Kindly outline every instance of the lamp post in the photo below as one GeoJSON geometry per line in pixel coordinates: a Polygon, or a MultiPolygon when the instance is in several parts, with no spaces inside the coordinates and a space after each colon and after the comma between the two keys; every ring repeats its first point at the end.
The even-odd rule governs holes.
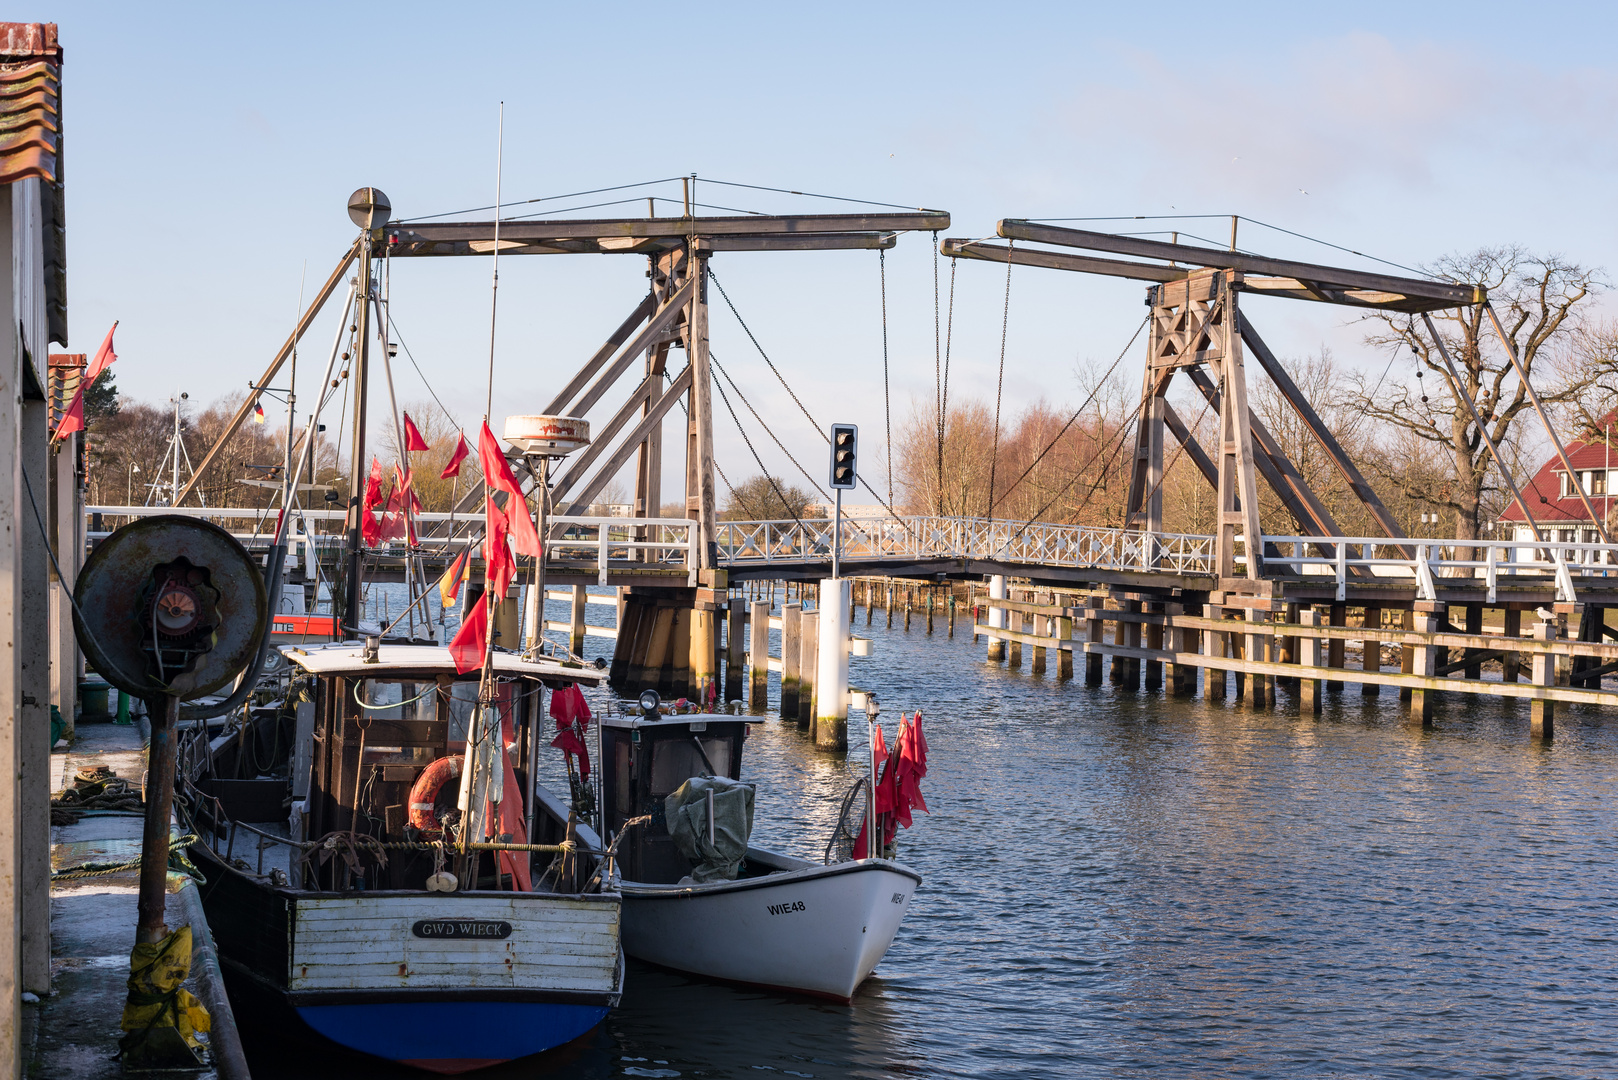
{"type": "Polygon", "coordinates": [[[132,505],[132,476],[141,471],[137,464],[131,463],[126,471],[126,505],[132,505]]]}

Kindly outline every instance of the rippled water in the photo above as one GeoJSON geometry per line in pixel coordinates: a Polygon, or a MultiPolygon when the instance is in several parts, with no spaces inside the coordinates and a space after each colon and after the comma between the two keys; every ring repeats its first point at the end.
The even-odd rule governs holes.
{"type": "MultiPolygon", "coordinates": [[[[932,812],[900,835],[901,857],[925,876],[891,952],[848,1008],[723,987],[632,964],[622,1008],[579,1046],[477,1075],[493,1077],[944,1077],[1109,1076],[1147,1070],[1162,1076],[1618,1076],[1618,863],[1618,718],[1580,707],[1560,712],[1553,746],[1529,743],[1527,703],[1454,697],[1441,703],[1435,730],[1404,727],[1395,692],[1329,694],[1324,717],[1302,719],[1284,690],[1275,710],[1086,686],[986,665],[970,636],[883,629],[877,612],[874,656],[854,661],[853,682],[878,692],[890,711],[921,709],[932,753],[924,790],[932,812]]],[[[854,762],[818,752],[772,718],[749,740],[743,775],[759,782],[757,839],[816,858],[854,762]]],[[[250,1032],[256,1076],[382,1075],[372,1061],[250,1032]]]]}

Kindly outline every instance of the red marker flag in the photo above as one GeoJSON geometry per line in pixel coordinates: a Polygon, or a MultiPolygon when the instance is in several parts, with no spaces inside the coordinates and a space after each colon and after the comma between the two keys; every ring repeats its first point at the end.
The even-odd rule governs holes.
{"type": "Polygon", "coordinates": [[[465,674],[481,667],[487,650],[488,636],[488,618],[486,601],[480,597],[463,616],[460,627],[450,643],[448,651],[455,663],[458,674],[465,674]]]}
{"type": "Polygon", "coordinates": [[[406,411],[403,415],[403,424],[406,444],[405,448],[406,452],[426,451],[430,449],[406,411]]]}
{"type": "Polygon", "coordinates": [[[458,444],[445,468],[441,474],[441,479],[448,479],[458,476],[462,462],[469,454],[469,447],[463,434],[459,434],[458,444]]]}
{"type": "Polygon", "coordinates": [[[360,526],[362,539],[366,546],[373,547],[381,541],[381,526],[376,517],[374,511],[382,502],[381,490],[382,472],[379,460],[374,458],[367,482],[360,511],[360,526]]]}
{"type": "Polygon", "coordinates": [[[484,421],[480,434],[479,454],[482,461],[486,485],[493,491],[504,491],[510,495],[505,512],[508,518],[516,554],[539,558],[541,553],[541,542],[523,494],[497,441],[484,421]]]}
{"type": "Polygon", "coordinates": [[[96,355],[88,366],[71,401],[64,410],[61,422],[53,438],[58,440],[73,432],[84,430],[84,393],[117,358],[113,345],[113,338],[118,322],[114,322],[96,355]]]}
{"type": "Polygon", "coordinates": [[[485,586],[497,602],[505,598],[510,584],[516,574],[516,566],[508,543],[509,529],[506,515],[490,500],[488,504],[487,529],[484,550],[486,566],[485,586]]]}

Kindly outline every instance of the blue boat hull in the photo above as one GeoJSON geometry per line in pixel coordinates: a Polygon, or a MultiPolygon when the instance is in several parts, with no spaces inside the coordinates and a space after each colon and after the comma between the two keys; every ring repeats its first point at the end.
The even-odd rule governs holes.
{"type": "Polygon", "coordinates": [[[461,1073],[553,1049],[586,1034],[608,1015],[608,1006],[559,1002],[507,1001],[412,1001],[395,1003],[331,1004],[295,1006],[298,1015],[314,1030],[333,1041],[371,1055],[439,1073],[461,1073]]]}

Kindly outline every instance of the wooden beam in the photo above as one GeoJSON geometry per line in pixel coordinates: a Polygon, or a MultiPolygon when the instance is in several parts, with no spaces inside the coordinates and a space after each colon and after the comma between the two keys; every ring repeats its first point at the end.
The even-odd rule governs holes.
{"type": "Polygon", "coordinates": [[[621,352],[616,360],[579,399],[567,414],[572,417],[583,417],[629,367],[680,314],[692,297],[698,279],[692,274],[664,303],[621,352]]]}
{"type": "Polygon", "coordinates": [[[1217,472],[1212,461],[1197,442],[1187,426],[1166,400],[1163,404],[1165,422],[1193,462],[1211,486],[1217,487],[1217,472]]]}
{"type": "Polygon", "coordinates": [[[1163,283],[1181,280],[1186,276],[1185,271],[1175,268],[1033,249],[1017,248],[959,239],[943,239],[940,244],[940,252],[945,256],[989,261],[1004,264],[1009,261],[1014,264],[1121,277],[1163,283]]]}
{"type": "MultiPolygon", "coordinates": [[[[550,241],[655,238],[683,239],[728,236],[750,237],[944,230],[950,226],[950,214],[936,211],[913,213],[799,215],[757,215],[594,219],[502,220],[498,229],[503,252],[506,243],[521,244],[550,241]]],[[[495,222],[399,222],[385,228],[387,244],[460,242],[492,244],[495,238],[495,222]]]]}
{"type": "Polygon", "coordinates": [[[721,252],[798,251],[860,249],[866,250],[890,249],[896,246],[898,232],[864,232],[785,236],[722,236],[702,239],[698,242],[704,251],[721,252]]]}
{"type": "Polygon", "coordinates": [[[689,365],[674,380],[591,480],[583,487],[578,495],[563,513],[563,517],[578,514],[581,507],[587,507],[592,499],[601,491],[645,439],[652,429],[681,398],[691,385],[692,373],[689,365]]]}
{"type": "MultiPolygon", "coordinates": [[[[1346,451],[1336,439],[1329,427],[1318,414],[1250,322],[1243,317],[1240,322],[1241,336],[1272,380],[1323,448],[1348,483],[1352,492],[1367,508],[1387,535],[1394,538],[1406,538],[1406,534],[1360,472],[1346,451]]],[[[1413,552],[1407,552],[1405,557],[1413,557],[1413,552]]]]}
{"type": "MultiPolygon", "coordinates": [[[[698,238],[698,243],[706,252],[790,251],[865,249],[884,249],[896,246],[898,232],[889,231],[765,236],[728,235],[698,238]]],[[[501,255],[633,254],[654,256],[683,246],[689,239],[684,237],[621,238],[611,237],[542,241],[512,241],[503,236],[499,244],[501,255]]],[[[491,254],[494,248],[493,240],[414,240],[402,238],[388,248],[390,258],[476,256],[491,254]]]]}
{"type": "Polygon", "coordinates": [[[612,356],[634,330],[637,325],[651,315],[656,308],[656,296],[649,291],[634,310],[580,369],[569,382],[548,404],[542,412],[547,415],[555,415],[565,408],[606,360],[612,356]]]}
{"type": "Polygon", "coordinates": [[[592,433],[592,441],[579,457],[569,462],[567,471],[552,484],[552,501],[564,497],[573,484],[581,478],[595,460],[606,451],[615,435],[651,397],[655,389],[661,386],[663,380],[660,375],[647,375],[620,409],[600,430],[592,433]]]}
{"type": "MultiPolygon", "coordinates": [[[[261,387],[269,385],[341,281],[342,277],[359,253],[361,241],[357,239],[342,257],[267,368],[254,385],[261,387]]],[[[194,470],[190,479],[175,498],[172,505],[180,507],[193,491],[209,467],[224,449],[258,402],[261,392],[254,390],[246,397],[217,440],[194,470]]],[[[351,490],[356,490],[357,478],[351,478],[351,490]]]]}
{"type": "Polygon", "coordinates": [[[1048,225],[1017,219],[1002,219],[996,231],[1003,238],[1095,250],[1143,258],[1160,259],[1196,266],[1218,267],[1321,284],[1338,289],[1373,290],[1443,301],[1446,306],[1461,306],[1484,302],[1487,294],[1482,286],[1452,284],[1251,255],[1243,253],[1048,225]]]}

